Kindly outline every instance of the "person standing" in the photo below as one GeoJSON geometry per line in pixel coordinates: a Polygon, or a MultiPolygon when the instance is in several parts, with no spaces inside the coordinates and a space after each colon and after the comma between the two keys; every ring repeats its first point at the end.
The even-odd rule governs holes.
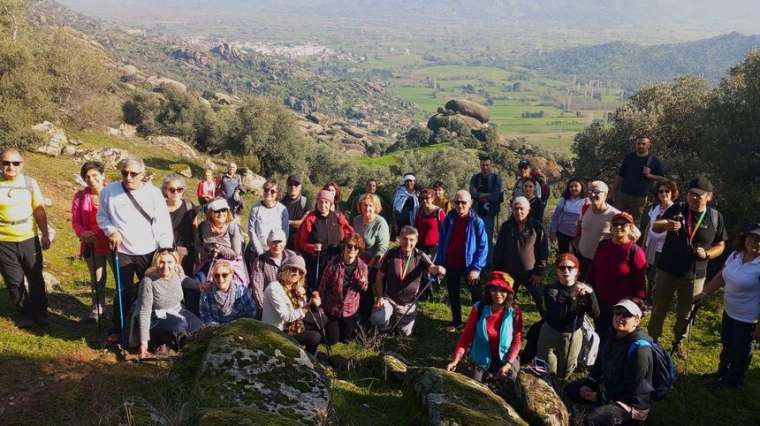
{"type": "Polygon", "coordinates": [[[47,298],[43,274],[43,261],[42,250],[48,250],[51,244],[43,196],[37,181],[23,173],[23,159],[19,151],[13,148],[7,148],[0,152],[0,158],[2,162],[2,175],[0,179],[0,272],[10,295],[11,302],[21,314],[17,324],[18,328],[30,328],[35,324],[43,326],[48,325],[47,298]],[[24,283],[25,276],[29,283],[28,291],[24,283]]]}
{"type": "Polygon", "coordinates": [[[197,259],[194,242],[195,238],[196,222],[196,218],[197,212],[192,202],[183,198],[186,188],[184,178],[178,174],[171,174],[163,179],[162,188],[162,192],[166,200],[167,207],[169,211],[172,224],[175,246],[180,259],[180,263],[186,276],[193,276],[195,264],[197,259]]]}
{"type": "Polygon", "coordinates": [[[620,210],[629,212],[634,218],[636,224],[640,224],[650,189],[653,183],[665,180],[663,166],[659,159],[651,153],[651,140],[647,137],[641,137],[636,140],[636,150],[628,154],[624,159],[612,184],[612,190],[609,195],[608,200],[620,210]]]}
{"type": "Polygon", "coordinates": [[[610,224],[613,217],[621,211],[607,204],[606,200],[608,193],[608,186],[603,181],[593,181],[590,185],[589,196],[590,204],[581,209],[581,216],[578,222],[578,229],[575,237],[577,241],[576,246],[580,255],[581,267],[581,272],[584,276],[594,257],[598,245],[601,240],[609,237],[611,233],[610,228],[610,224]]]}
{"type": "Polygon", "coordinates": [[[674,204],[674,200],[678,198],[679,192],[676,183],[670,180],[665,180],[657,183],[657,194],[658,202],[651,206],[644,218],[641,226],[648,231],[644,240],[644,247],[647,257],[647,297],[646,301],[651,308],[655,279],[656,265],[659,260],[666,236],[666,232],[653,232],[654,223],[661,218],[668,208],[674,204]]]}
{"type": "Polygon", "coordinates": [[[433,204],[437,206],[443,210],[444,214],[447,213],[453,209],[453,206],[446,191],[445,187],[442,181],[436,181],[432,187],[434,192],[433,197],[433,204]]]}
{"type": "Polygon", "coordinates": [[[436,259],[436,263],[444,266],[449,274],[447,278],[447,287],[452,315],[452,321],[446,330],[450,332],[455,332],[462,327],[460,292],[461,279],[465,278],[469,288],[473,303],[479,301],[481,296],[481,290],[479,284],[480,273],[485,268],[488,255],[488,238],[483,221],[471,208],[472,200],[469,190],[459,190],[454,197],[455,209],[448,213],[440,228],[440,237],[436,259]]]}
{"type": "Polygon", "coordinates": [[[694,297],[693,303],[701,303],[705,297],[725,286],[721,336],[722,348],[718,372],[718,384],[727,387],[739,387],[744,385],[744,377],[752,358],[752,340],[760,340],[760,278],[760,222],[751,225],[737,236],[733,253],[729,255],[722,269],[710,282],[703,291],[694,297]]]}
{"type": "Polygon", "coordinates": [[[543,202],[536,194],[537,182],[532,178],[527,178],[523,180],[523,191],[524,197],[530,202],[530,217],[543,224],[544,218],[545,206],[543,202]]]}
{"type": "Polygon", "coordinates": [[[279,196],[279,187],[276,181],[270,179],[265,182],[262,189],[263,195],[261,201],[253,206],[251,209],[248,222],[248,230],[253,257],[262,255],[267,250],[267,239],[271,232],[275,230],[281,230],[287,235],[289,231],[289,218],[287,208],[282,204],[278,202],[279,196]]]}
{"type": "Polygon", "coordinates": [[[241,195],[243,191],[241,185],[242,184],[240,175],[237,174],[237,166],[235,162],[230,162],[227,168],[226,173],[221,175],[217,191],[217,195],[223,197],[227,202],[234,216],[235,215],[239,214],[243,209],[241,195]]]}
{"type": "MultiPolygon", "coordinates": [[[[368,193],[361,196],[358,202],[359,214],[353,218],[353,227],[356,233],[362,236],[363,240],[362,249],[360,256],[369,269],[369,283],[374,281],[382,257],[388,249],[390,238],[390,231],[387,223],[383,217],[378,214],[383,210],[378,195],[368,193]]],[[[371,290],[361,292],[360,315],[361,322],[366,322],[371,314],[373,301],[371,290]]]]}
{"type": "Polygon", "coordinates": [[[542,284],[549,254],[548,239],[542,224],[529,216],[530,205],[526,197],[516,197],[512,204],[512,216],[502,224],[497,240],[493,262],[494,270],[508,272],[514,279],[514,291],[517,295],[520,285],[525,286],[531,295],[539,312],[543,314],[543,295],[542,284]]]}
{"type": "Polygon", "coordinates": [[[403,178],[404,184],[399,186],[394,195],[393,203],[394,221],[394,235],[397,235],[400,229],[408,225],[413,226],[414,220],[416,216],[419,206],[418,192],[416,188],[416,179],[415,175],[411,173],[406,173],[403,178]]]}
{"type": "Polygon", "coordinates": [[[206,205],[215,198],[218,183],[214,177],[214,173],[212,169],[206,169],[204,173],[204,178],[199,181],[196,190],[196,195],[200,205],[204,210],[206,205]]]}
{"type": "Polygon", "coordinates": [[[300,176],[295,174],[289,176],[287,180],[287,192],[280,202],[286,207],[288,213],[289,233],[285,233],[288,236],[286,248],[294,251],[296,247],[295,239],[296,233],[308,211],[308,201],[306,196],[302,195],[302,180],[300,176]]]}
{"type": "MultiPolygon", "coordinates": [[[[716,209],[708,206],[713,197],[713,184],[705,177],[697,177],[690,181],[687,192],[687,201],[673,204],[653,226],[653,232],[668,232],[657,267],[655,282],[654,304],[648,328],[650,334],[655,341],[661,336],[664,321],[674,296],[677,296],[676,321],[673,329],[675,342],[681,340],[688,334],[688,320],[694,296],[703,290],[709,260],[720,256],[725,248],[725,242],[728,238],[723,217],[716,209]]],[[[683,356],[683,345],[679,344],[673,348],[677,355],[683,356]]]]}
{"type": "Polygon", "coordinates": [[[518,174],[514,186],[512,198],[513,199],[519,196],[525,196],[523,189],[523,181],[530,178],[536,182],[536,197],[546,206],[550,195],[548,186],[546,182],[546,178],[537,170],[533,169],[528,159],[523,159],[518,164],[518,174]]]}
{"type": "Polygon", "coordinates": [[[93,321],[97,320],[98,316],[104,314],[105,305],[106,277],[106,266],[110,252],[108,238],[98,226],[97,221],[97,214],[99,206],[99,195],[105,185],[104,168],[102,163],[94,161],[88,161],[83,164],[80,171],[80,175],[87,185],[84,189],[77,192],[72,200],[71,215],[71,222],[75,233],[80,240],[80,249],[79,256],[85,258],[92,277],[94,276],[92,309],[86,320],[93,321]]]}
{"type": "Polygon", "coordinates": [[[137,283],[143,279],[145,272],[151,264],[154,252],[159,248],[170,248],[174,245],[173,229],[169,211],[161,191],[151,184],[144,182],[145,166],[142,160],[137,158],[129,158],[121,163],[121,181],[110,183],[101,191],[99,200],[100,206],[97,216],[98,225],[109,238],[109,247],[119,255],[119,270],[122,292],[114,298],[113,328],[109,334],[109,341],[115,342],[120,339],[121,321],[118,313],[119,297],[124,310],[125,318],[137,295],[137,283]]]}
{"type": "Polygon", "coordinates": [[[446,211],[435,204],[434,191],[429,189],[423,189],[420,195],[421,207],[415,220],[414,225],[419,234],[419,242],[417,247],[429,256],[434,259],[436,255],[437,248],[440,237],[439,230],[446,216],[446,211]]]}
{"type": "Polygon", "coordinates": [[[489,253],[488,264],[492,263],[491,262],[495,222],[500,209],[501,202],[503,201],[502,182],[500,177],[492,171],[493,165],[491,159],[487,157],[480,157],[480,168],[481,172],[472,176],[470,180],[469,191],[473,200],[474,210],[483,221],[487,233],[489,253]]]}
{"type": "Polygon", "coordinates": [[[560,199],[553,213],[550,225],[550,238],[557,241],[559,254],[570,252],[571,248],[574,253],[577,253],[577,249],[573,243],[577,230],[577,224],[580,219],[583,206],[590,202],[586,197],[586,191],[584,182],[580,178],[574,177],[568,181],[560,199]]]}

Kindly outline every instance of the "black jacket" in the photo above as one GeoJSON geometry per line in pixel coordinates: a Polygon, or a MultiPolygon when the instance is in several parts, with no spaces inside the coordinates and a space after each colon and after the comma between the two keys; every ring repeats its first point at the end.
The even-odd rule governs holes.
{"type": "Polygon", "coordinates": [[[524,228],[520,233],[516,220],[512,217],[501,225],[493,254],[493,264],[494,270],[505,271],[518,280],[526,279],[529,274],[543,275],[546,267],[549,251],[548,238],[541,223],[529,217],[524,228]]]}
{"type": "Polygon", "coordinates": [[[554,284],[544,287],[544,304],[546,311],[544,317],[545,321],[555,330],[562,333],[570,333],[580,328],[583,323],[584,314],[587,314],[594,319],[598,318],[600,312],[598,303],[595,292],[578,299],[571,299],[571,287],[567,287],[556,281],[554,284]]]}
{"type": "Polygon", "coordinates": [[[653,355],[651,347],[639,346],[629,355],[629,350],[636,340],[643,339],[651,342],[652,340],[642,328],[638,329],[628,335],[621,338],[614,336],[602,344],[596,363],[592,369],[591,376],[600,386],[602,403],[610,403],[619,401],[640,409],[649,409],[651,405],[651,394],[654,389],[652,382],[653,368],[653,355]]]}

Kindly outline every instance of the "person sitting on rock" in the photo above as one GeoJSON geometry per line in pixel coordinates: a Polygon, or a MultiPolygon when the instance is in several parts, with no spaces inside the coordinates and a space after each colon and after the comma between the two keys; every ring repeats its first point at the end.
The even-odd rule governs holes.
{"type": "Polygon", "coordinates": [[[198,287],[198,282],[185,276],[181,266],[179,256],[175,249],[159,249],[155,253],[150,267],[146,270],[145,275],[139,285],[138,296],[132,311],[133,313],[132,329],[130,333],[130,344],[135,345],[139,341],[139,348],[138,357],[143,358],[149,357],[149,344],[159,352],[166,353],[168,346],[175,350],[180,350],[184,337],[199,329],[202,325],[199,319],[190,311],[182,307],[183,287],[198,287]],[[133,330],[136,324],[138,330],[133,330]]]}
{"type": "Polygon", "coordinates": [[[252,298],[250,289],[232,279],[234,274],[234,269],[230,261],[222,260],[215,263],[214,268],[210,271],[211,283],[202,294],[200,302],[200,320],[207,326],[225,324],[240,318],[255,318],[257,314],[257,308],[252,298]]]}
{"type": "Polygon", "coordinates": [[[297,254],[288,258],[282,265],[279,280],[269,284],[264,292],[264,297],[262,311],[262,321],[275,327],[285,332],[296,340],[299,344],[303,345],[308,353],[315,354],[322,337],[318,329],[324,325],[321,319],[322,315],[314,312],[312,308],[318,312],[321,301],[318,291],[313,292],[310,303],[307,303],[305,284],[306,265],[304,259],[297,254]],[[305,321],[309,315],[313,321],[305,321]]]}
{"type": "Polygon", "coordinates": [[[612,323],[615,333],[613,337],[602,343],[598,357],[589,377],[569,384],[566,388],[567,395],[574,401],[593,405],[585,411],[584,425],[613,425],[638,423],[647,419],[651,405],[651,395],[654,390],[652,378],[654,368],[653,353],[651,345],[652,340],[640,326],[643,302],[638,299],[623,299],[614,305],[612,323]]]}
{"type": "Polygon", "coordinates": [[[520,369],[519,354],[522,338],[522,313],[520,307],[514,303],[513,278],[505,272],[492,271],[482,300],[473,306],[464,329],[458,341],[451,361],[446,368],[450,371],[455,371],[465,354],[469,349],[471,361],[475,364],[472,376],[476,381],[485,382],[490,377],[500,380],[507,378],[514,381],[520,369]]]}

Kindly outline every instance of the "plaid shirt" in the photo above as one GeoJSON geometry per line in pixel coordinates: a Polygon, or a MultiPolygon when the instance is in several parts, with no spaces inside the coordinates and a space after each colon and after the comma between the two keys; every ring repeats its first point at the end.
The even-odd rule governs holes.
{"type": "MultiPolygon", "coordinates": [[[[259,308],[263,306],[263,294],[268,284],[279,279],[278,275],[280,270],[280,266],[274,262],[267,252],[253,259],[249,268],[251,272],[250,275],[250,287],[253,298],[259,308]]],[[[282,255],[280,265],[286,261],[291,256],[296,254],[291,250],[285,249],[282,255]]]]}
{"type": "Polygon", "coordinates": [[[333,317],[344,318],[353,316],[358,311],[360,300],[360,292],[365,292],[368,288],[368,269],[366,263],[359,258],[356,261],[356,267],[352,277],[345,277],[346,267],[343,261],[342,256],[338,255],[332,258],[325,268],[320,281],[319,292],[322,299],[322,307],[327,314],[333,317]]]}
{"type": "Polygon", "coordinates": [[[234,291],[234,295],[235,299],[232,311],[230,315],[224,315],[214,299],[214,286],[203,293],[201,297],[199,309],[200,318],[205,325],[215,325],[228,323],[239,318],[255,318],[257,313],[257,308],[251,296],[251,292],[248,288],[241,285],[237,285],[233,283],[231,291],[234,291]]]}

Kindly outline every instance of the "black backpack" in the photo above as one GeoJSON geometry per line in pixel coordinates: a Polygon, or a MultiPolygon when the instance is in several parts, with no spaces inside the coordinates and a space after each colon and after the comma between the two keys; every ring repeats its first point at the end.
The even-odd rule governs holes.
{"type": "Polygon", "coordinates": [[[647,346],[652,349],[653,359],[653,367],[652,380],[654,389],[653,396],[654,400],[661,400],[672,390],[677,379],[677,372],[670,354],[665,351],[659,344],[642,339],[638,339],[631,344],[628,351],[628,357],[630,358],[640,346],[647,346]]]}

